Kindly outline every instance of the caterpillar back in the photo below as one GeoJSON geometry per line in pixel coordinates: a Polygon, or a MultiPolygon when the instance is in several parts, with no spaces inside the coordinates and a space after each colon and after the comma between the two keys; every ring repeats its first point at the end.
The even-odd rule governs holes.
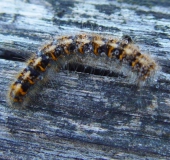
{"type": "MultiPolygon", "coordinates": [[[[128,36],[123,36],[122,39],[114,38],[110,36],[92,35],[86,34],[82,33],[84,34],[80,34],[68,36],[64,36],[56,38],[52,41],[46,44],[40,49],[28,60],[27,65],[19,74],[16,80],[12,84],[9,90],[8,95],[8,101],[10,105],[20,107],[24,107],[27,105],[29,97],[33,92],[36,85],[44,79],[49,68],[56,64],[57,65],[61,65],[66,63],[63,61],[63,57],[69,57],[64,59],[66,62],[69,58],[74,60],[74,57],[78,56],[82,59],[85,57],[95,57],[99,59],[104,56],[114,66],[116,62],[117,62],[125,68],[135,76],[135,82],[138,83],[144,82],[153,77],[158,67],[157,63],[147,54],[142,54],[136,46],[132,43],[132,39],[128,36]]],[[[122,72],[125,70],[120,67],[122,72]]]]}

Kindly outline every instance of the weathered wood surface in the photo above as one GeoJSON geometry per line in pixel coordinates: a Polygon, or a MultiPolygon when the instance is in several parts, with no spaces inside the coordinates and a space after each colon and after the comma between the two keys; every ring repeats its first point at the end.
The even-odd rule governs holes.
{"type": "Polygon", "coordinates": [[[1,159],[110,159],[170,159],[170,80],[169,69],[170,65],[169,61],[170,53],[170,2],[167,0],[146,2],[148,1],[138,2],[132,0],[126,1],[122,0],[118,1],[100,0],[93,1],[69,0],[50,0],[46,1],[40,0],[35,2],[32,0],[26,1],[0,0],[0,67],[1,69],[0,76],[0,155],[1,159]],[[96,32],[101,32],[119,36],[125,34],[131,35],[144,52],[150,53],[158,62],[162,68],[160,72],[158,81],[153,85],[146,85],[146,87],[139,88],[127,82],[125,83],[123,78],[89,74],[85,73],[71,72],[62,70],[58,74],[54,75],[52,80],[44,86],[36,101],[37,106],[21,110],[9,107],[6,101],[6,95],[9,85],[16,75],[26,64],[19,61],[34,51],[43,43],[55,35],[74,33],[79,31],[96,32]]]}

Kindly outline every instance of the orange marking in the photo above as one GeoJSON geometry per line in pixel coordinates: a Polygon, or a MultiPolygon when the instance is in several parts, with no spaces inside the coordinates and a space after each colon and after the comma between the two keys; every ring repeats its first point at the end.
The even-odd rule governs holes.
{"type": "Polygon", "coordinates": [[[83,49],[83,45],[81,45],[78,49],[78,50],[80,53],[84,54],[83,49]]]}
{"type": "Polygon", "coordinates": [[[41,66],[41,64],[38,64],[37,66],[43,73],[46,69],[41,66]]]}
{"type": "Polygon", "coordinates": [[[53,60],[57,60],[57,57],[55,57],[54,52],[48,53],[52,56],[49,57],[52,57],[53,60]]]}
{"type": "Polygon", "coordinates": [[[18,92],[18,94],[24,95],[28,92],[24,92],[22,88],[20,88],[18,92]]]}
{"type": "Polygon", "coordinates": [[[108,57],[112,58],[113,56],[112,57],[112,52],[117,46],[116,42],[118,41],[114,40],[109,40],[107,44],[108,48],[108,54],[107,52],[108,57]]]}
{"type": "Polygon", "coordinates": [[[137,64],[135,63],[138,63],[138,60],[134,60],[136,61],[132,62],[131,66],[133,67],[137,64]]]}
{"type": "Polygon", "coordinates": [[[131,66],[134,68],[137,63],[138,63],[140,59],[142,59],[144,57],[141,53],[140,57],[139,55],[136,60],[132,62],[131,66]]]}
{"type": "Polygon", "coordinates": [[[112,58],[112,52],[114,48],[110,47],[109,47],[107,55],[108,55],[108,57],[112,58]]]}
{"type": "Polygon", "coordinates": [[[28,82],[33,85],[35,82],[29,78],[28,77],[28,82]]]}
{"type": "Polygon", "coordinates": [[[105,44],[101,37],[97,36],[96,35],[93,39],[92,44],[94,46],[94,50],[93,51],[95,55],[99,55],[98,50],[98,48],[105,44]]]}
{"type": "Polygon", "coordinates": [[[64,47],[64,51],[68,56],[70,53],[67,46],[64,47]]]}
{"type": "Polygon", "coordinates": [[[22,86],[21,84],[14,84],[12,88],[12,89],[15,93],[17,95],[25,95],[27,93],[23,91],[22,86]]]}
{"type": "Polygon", "coordinates": [[[119,55],[119,60],[122,60],[126,55],[126,54],[123,50],[122,54],[119,55]]]}
{"type": "Polygon", "coordinates": [[[92,45],[93,43],[94,49],[93,51],[95,55],[98,55],[98,49],[99,45],[97,43],[93,42],[92,45]]]}

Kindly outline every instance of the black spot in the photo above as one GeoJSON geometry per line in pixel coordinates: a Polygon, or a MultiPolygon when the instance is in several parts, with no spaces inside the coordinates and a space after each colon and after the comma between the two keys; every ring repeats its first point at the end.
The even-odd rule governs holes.
{"type": "Polygon", "coordinates": [[[118,60],[123,51],[122,49],[117,48],[113,50],[112,53],[112,57],[116,57],[118,60]]]}
{"type": "Polygon", "coordinates": [[[138,62],[137,62],[134,67],[137,71],[141,69],[140,68],[142,67],[142,64],[138,62]]]}
{"type": "Polygon", "coordinates": [[[24,73],[25,72],[31,71],[30,72],[31,79],[36,79],[40,74],[38,71],[33,68],[28,66],[28,67],[24,69],[24,73]]]}
{"type": "Polygon", "coordinates": [[[37,51],[36,54],[36,56],[40,57],[40,56],[44,54],[45,53],[41,50],[42,51],[37,51]]]}
{"type": "Polygon", "coordinates": [[[107,54],[108,49],[106,44],[103,45],[98,48],[98,52],[99,54],[103,53],[107,54]]]}
{"type": "Polygon", "coordinates": [[[83,45],[83,52],[85,53],[89,53],[93,51],[93,47],[91,43],[87,43],[83,45]]]}
{"type": "Polygon", "coordinates": [[[14,84],[14,85],[21,84],[22,84],[22,80],[18,79],[14,84]]]}
{"type": "Polygon", "coordinates": [[[28,92],[26,91],[30,88],[31,84],[27,82],[23,82],[21,86],[21,87],[25,93],[26,92],[28,92]]]}
{"type": "Polygon", "coordinates": [[[127,40],[129,42],[127,43],[132,43],[132,38],[130,36],[126,35],[122,36],[123,41],[124,40],[127,40]]]}
{"type": "Polygon", "coordinates": [[[55,57],[59,57],[60,55],[64,54],[64,50],[63,47],[59,46],[57,46],[55,50],[55,57]]]}
{"type": "Polygon", "coordinates": [[[122,39],[119,43],[119,47],[123,48],[127,46],[128,44],[132,43],[132,38],[130,36],[126,35],[125,34],[122,38],[122,39]]]}
{"type": "Polygon", "coordinates": [[[141,54],[142,53],[138,52],[137,51],[136,56],[140,56],[141,54]]]}
{"type": "Polygon", "coordinates": [[[49,61],[50,61],[48,56],[44,55],[42,55],[41,58],[42,58],[41,62],[41,66],[44,68],[46,68],[49,63],[49,61]]]}
{"type": "Polygon", "coordinates": [[[74,53],[76,49],[76,43],[71,43],[69,46],[69,51],[72,53],[74,53]]]}

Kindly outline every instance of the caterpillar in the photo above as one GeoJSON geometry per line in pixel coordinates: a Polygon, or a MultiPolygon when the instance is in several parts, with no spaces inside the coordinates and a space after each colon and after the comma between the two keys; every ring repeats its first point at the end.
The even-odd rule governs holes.
{"type": "Polygon", "coordinates": [[[136,81],[140,82],[144,82],[148,79],[152,77],[155,73],[158,67],[157,63],[147,54],[142,54],[138,48],[134,45],[132,40],[130,36],[124,36],[121,38],[114,38],[110,36],[94,35],[83,33],[80,34],[67,36],[63,36],[55,38],[51,41],[42,47],[28,60],[27,65],[18,75],[16,79],[12,84],[8,92],[8,101],[10,105],[14,106],[15,104],[23,106],[23,102],[24,102],[28,94],[38,82],[42,80],[44,76],[48,69],[53,65],[62,63],[62,57],[73,57],[77,55],[83,58],[83,56],[87,56],[91,55],[100,59],[102,56],[106,57],[108,61],[111,61],[111,66],[118,61],[120,65],[126,66],[132,73],[136,75],[136,81]]]}

